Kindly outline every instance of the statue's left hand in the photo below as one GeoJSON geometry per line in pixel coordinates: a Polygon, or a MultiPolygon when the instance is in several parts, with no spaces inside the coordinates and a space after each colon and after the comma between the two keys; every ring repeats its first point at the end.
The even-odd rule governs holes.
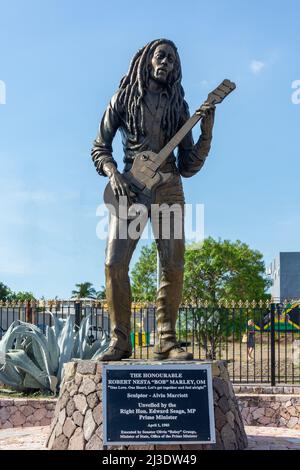
{"type": "Polygon", "coordinates": [[[211,138],[212,134],[212,131],[214,123],[215,113],[215,108],[217,108],[213,105],[203,105],[201,108],[205,111],[205,115],[202,119],[201,122],[201,128],[202,136],[205,138],[211,138]]]}

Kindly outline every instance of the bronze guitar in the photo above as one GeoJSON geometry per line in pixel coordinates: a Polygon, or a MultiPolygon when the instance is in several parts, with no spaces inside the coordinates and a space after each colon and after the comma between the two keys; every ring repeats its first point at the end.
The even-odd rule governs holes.
{"type": "MultiPolygon", "coordinates": [[[[208,95],[207,99],[203,104],[189,119],[165,146],[161,150],[158,154],[151,151],[145,151],[136,155],[130,170],[121,174],[134,195],[134,205],[141,204],[145,206],[149,210],[152,204],[155,200],[155,191],[164,180],[163,173],[159,171],[169,156],[182,140],[205,114],[202,108],[206,105],[215,105],[221,103],[237,86],[226,78],[217,88],[208,95]]],[[[121,203],[116,197],[109,182],[105,188],[104,197],[104,201],[108,208],[121,218],[130,218],[135,216],[130,216],[130,206],[124,211],[120,210],[121,203]]],[[[137,211],[132,211],[136,215],[137,211]]],[[[121,197],[126,200],[128,198],[121,197]]]]}

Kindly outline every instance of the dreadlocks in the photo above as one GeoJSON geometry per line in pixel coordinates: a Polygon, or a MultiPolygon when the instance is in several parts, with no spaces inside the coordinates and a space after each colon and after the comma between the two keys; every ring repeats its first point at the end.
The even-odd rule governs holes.
{"type": "Polygon", "coordinates": [[[150,73],[150,62],[156,47],[162,44],[167,44],[171,45],[175,53],[175,61],[174,68],[169,78],[167,86],[167,90],[169,97],[168,103],[164,112],[162,125],[168,137],[171,138],[176,131],[178,126],[178,120],[180,111],[183,104],[184,96],[184,91],[181,85],[181,77],[182,79],[180,59],[175,45],[172,41],[164,39],[159,39],[151,42],[138,51],[131,61],[127,75],[124,76],[120,83],[120,100],[125,109],[129,132],[134,136],[136,142],[140,133],[145,135],[144,107],[143,98],[149,83],[150,73]]]}

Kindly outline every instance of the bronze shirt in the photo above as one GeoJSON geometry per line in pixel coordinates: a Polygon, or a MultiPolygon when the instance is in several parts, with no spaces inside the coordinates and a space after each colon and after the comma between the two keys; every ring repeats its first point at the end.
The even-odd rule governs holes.
{"type": "MultiPolygon", "coordinates": [[[[105,176],[103,169],[103,164],[107,162],[113,162],[117,167],[117,163],[112,154],[112,143],[118,129],[121,132],[124,155],[123,161],[128,169],[136,154],[142,151],[149,150],[157,153],[167,144],[169,139],[162,125],[163,112],[168,98],[167,92],[163,91],[159,93],[155,93],[147,91],[144,98],[144,103],[145,135],[139,135],[137,142],[134,137],[129,131],[126,122],[126,113],[119,99],[120,90],[112,98],[100,122],[98,134],[96,138],[91,152],[93,161],[99,174],[105,176]]],[[[195,145],[190,131],[178,146],[177,157],[177,164],[180,174],[185,177],[190,177],[196,174],[202,167],[210,149],[211,138],[206,138],[202,135],[195,145]]],[[[187,103],[184,101],[179,118],[178,131],[190,117],[187,103]]],[[[175,162],[176,160],[174,153],[168,157],[168,162],[175,162]]]]}

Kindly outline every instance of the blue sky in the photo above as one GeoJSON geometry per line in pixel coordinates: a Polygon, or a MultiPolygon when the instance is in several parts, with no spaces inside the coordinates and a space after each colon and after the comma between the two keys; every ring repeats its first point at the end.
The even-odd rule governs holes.
{"type": "MultiPolygon", "coordinates": [[[[219,0],[147,1],[55,0],[0,0],[0,80],[6,84],[6,104],[0,106],[0,280],[15,290],[29,290],[39,297],[69,297],[76,282],[91,281],[98,289],[104,282],[105,241],[97,239],[96,228],[99,218],[96,213],[107,180],[98,176],[91,161],[90,150],[102,114],[136,50],[152,39],[166,36],[177,44],[182,61],[184,86],[191,111],[200,105],[210,91],[225,77],[237,82],[237,90],[217,109],[213,144],[204,169],[195,178],[183,180],[187,203],[205,203],[205,235],[243,241],[263,252],[267,265],[279,251],[299,251],[300,220],[298,182],[300,170],[299,139],[300,106],[292,103],[292,81],[300,79],[299,52],[300,37],[299,26],[300,5],[298,1],[219,0]]],[[[122,150],[117,136],[114,147],[115,159],[122,162],[122,150]]]]}

